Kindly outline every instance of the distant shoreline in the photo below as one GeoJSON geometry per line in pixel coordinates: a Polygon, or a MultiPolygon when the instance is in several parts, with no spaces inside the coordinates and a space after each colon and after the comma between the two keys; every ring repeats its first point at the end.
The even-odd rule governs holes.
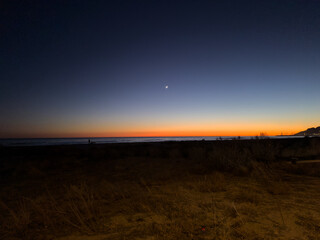
{"type": "Polygon", "coordinates": [[[0,139],[0,146],[5,147],[16,147],[20,146],[24,147],[35,146],[52,146],[75,145],[92,145],[111,144],[120,143],[118,144],[129,143],[147,143],[170,142],[183,142],[206,141],[212,141],[248,140],[263,139],[267,138],[270,139],[298,138],[301,138],[305,136],[281,135],[277,136],[262,136],[264,137],[256,136],[245,136],[241,137],[237,136],[226,136],[204,137],[110,137],[104,138],[100,137],[96,138],[28,138],[20,139],[22,138],[14,139],[15,138],[7,139],[0,139]]]}
{"type": "Polygon", "coordinates": [[[297,135],[277,135],[275,136],[279,137],[292,136],[290,137],[295,136],[297,135]]]}

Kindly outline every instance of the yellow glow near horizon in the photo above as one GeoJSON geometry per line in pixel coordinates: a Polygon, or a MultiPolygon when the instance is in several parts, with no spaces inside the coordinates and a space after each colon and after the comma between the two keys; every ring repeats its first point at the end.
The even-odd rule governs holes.
{"type": "Polygon", "coordinates": [[[63,121],[51,120],[40,124],[31,122],[17,125],[12,123],[5,128],[13,130],[5,132],[3,130],[0,134],[0,138],[43,138],[86,137],[151,137],[196,136],[258,136],[262,132],[270,136],[283,134],[290,135],[307,129],[307,128],[319,126],[319,123],[313,119],[301,119],[297,118],[289,122],[282,119],[272,119],[264,120],[249,118],[242,118],[238,116],[221,118],[194,118],[188,117],[182,118],[177,118],[173,116],[169,118],[154,118],[148,117],[139,119],[125,118],[113,118],[109,119],[105,116],[99,117],[92,117],[85,120],[78,118],[67,121],[63,121]]]}
{"type": "Polygon", "coordinates": [[[28,128],[28,131],[24,129],[17,129],[18,131],[7,133],[1,137],[24,137],[28,138],[43,137],[121,137],[156,137],[201,136],[258,136],[261,132],[271,136],[283,134],[286,135],[290,135],[306,129],[311,126],[306,124],[294,124],[288,125],[272,123],[239,123],[235,124],[229,123],[220,123],[222,122],[213,124],[206,123],[195,125],[197,124],[188,124],[172,125],[166,124],[160,125],[152,124],[124,126],[120,124],[115,124],[109,127],[103,124],[95,125],[82,125],[80,124],[71,126],[56,126],[49,129],[43,128],[28,128]]]}

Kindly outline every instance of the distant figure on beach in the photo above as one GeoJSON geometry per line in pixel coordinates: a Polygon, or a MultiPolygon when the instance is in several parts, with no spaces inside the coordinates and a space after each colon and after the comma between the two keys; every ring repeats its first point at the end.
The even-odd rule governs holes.
{"type": "Polygon", "coordinates": [[[89,138],[88,140],[88,144],[91,144],[91,140],[89,138]]]}

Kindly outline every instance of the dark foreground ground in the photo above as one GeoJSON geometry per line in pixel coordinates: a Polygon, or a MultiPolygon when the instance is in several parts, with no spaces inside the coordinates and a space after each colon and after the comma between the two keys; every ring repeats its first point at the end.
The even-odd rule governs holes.
{"type": "Polygon", "coordinates": [[[203,142],[177,142],[89,145],[26,147],[0,147],[0,239],[58,239],[62,240],[145,239],[250,239],[320,239],[320,162],[300,164],[298,160],[313,160],[320,159],[320,138],[274,140],[268,139],[203,142]],[[287,161],[293,158],[298,161],[296,165],[287,161]]]}

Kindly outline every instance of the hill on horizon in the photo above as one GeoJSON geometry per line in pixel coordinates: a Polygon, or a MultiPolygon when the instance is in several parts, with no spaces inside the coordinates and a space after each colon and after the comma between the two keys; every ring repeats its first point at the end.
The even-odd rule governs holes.
{"type": "Polygon", "coordinates": [[[299,132],[299,133],[294,134],[294,136],[320,136],[320,126],[319,126],[315,128],[314,127],[312,128],[308,128],[307,130],[299,132]]]}

